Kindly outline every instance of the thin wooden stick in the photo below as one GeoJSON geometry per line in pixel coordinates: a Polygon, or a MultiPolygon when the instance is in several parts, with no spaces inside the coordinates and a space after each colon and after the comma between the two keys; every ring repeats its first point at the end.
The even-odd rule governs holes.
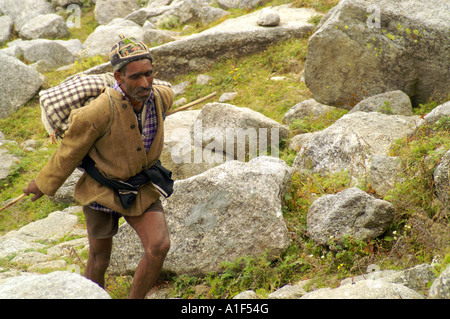
{"type": "Polygon", "coordinates": [[[217,95],[217,93],[215,92],[211,94],[209,94],[209,95],[194,101],[187,104],[178,108],[179,109],[174,110],[166,115],[167,116],[171,115],[177,112],[187,109],[191,107],[207,100],[217,95]]]}
{"type": "Polygon", "coordinates": [[[14,199],[10,202],[4,206],[0,208],[0,211],[2,211],[7,208],[11,206],[22,199],[23,198],[29,195],[30,194],[23,194],[14,199]]]}

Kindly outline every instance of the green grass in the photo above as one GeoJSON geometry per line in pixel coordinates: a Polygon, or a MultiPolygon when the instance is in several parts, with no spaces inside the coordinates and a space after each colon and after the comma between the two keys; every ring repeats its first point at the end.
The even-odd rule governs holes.
{"type": "Polygon", "coordinates": [[[280,121],[285,112],[297,103],[311,97],[310,93],[304,83],[300,81],[300,74],[302,70],[306,52],[308,38],[291,40],[269,48],[262,53],[256,54],[249,58],[238,58],[223,60],[202,73],[211,76],[214,80],[207,85],[196,85],[197,74],[191,74],[179,77],[172,82],[175,84],[187,81],[191,84],[184,95],[189,102],[214,92],[218,92],[217,97],[226,92],[238,92],[237,97],[228,103],[240,106],[250,108],[276,120],[280,121]],[[271,77],[284,76],[284,80],[279,81],[271,80],[271,77]]]}
{"type": "MultiPolygon", "coordinates": [[[[14,140],[18,143],[5,144],[1,147],[8,150],[12,154],[20,159],[13,167],[9,175],[6,179],[0,181],[0,203],[18,197],[22,191],[36,175],[54,151],[56,149],[56,145],[49,144],[45,131],[39,122],[40,115],[36,118],[35,116],[38,109],[38,105],[35,100],[17,112],[10,118],[0,120],[0,126],[7,139],[14,140]],[[28,139],[34,139],[41,142],[42,147],[37,149],[36,152],[27,152],[21,149],[20,144],[28,139]]],[[[29,199],[25,199],[19,202],[0,213],[0,236],[4,233],[21,227],[31,222],[45,217],[50,213],[54,211],[64,209],[68,205],[55,203],[46,197],[39,201],[32,203],[29,199]]]]}
{"type": "Polygon", "coordinates": [[[328,11],[339,3],[339,0],[323,0],[319,1],[315,0],[295,0],[291,3],[293,7],[302,8],[302,7],[315,9],[316,10],[322,13],[324,13],[328,12],[328,11]]]}

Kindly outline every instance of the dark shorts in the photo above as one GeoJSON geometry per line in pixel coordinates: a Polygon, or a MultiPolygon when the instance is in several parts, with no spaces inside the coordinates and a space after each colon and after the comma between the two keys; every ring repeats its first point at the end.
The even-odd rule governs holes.
{"type": "MultiPolygon", "coordinates": [[[[95,210],[88,206],[83,206],[83,210],[85,217],[86,225],[88,236],[99,239],[108,238],[112,238],[118,231],[119,219],[123,216],[119,214],[95,210]]],[[[157,199],[144,213],[152,211],[157,211],[164,212],[161,201],[157,199]]]]}

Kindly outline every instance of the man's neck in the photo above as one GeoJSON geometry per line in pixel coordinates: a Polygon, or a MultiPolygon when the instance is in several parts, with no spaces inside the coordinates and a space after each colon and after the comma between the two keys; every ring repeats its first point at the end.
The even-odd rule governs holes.
{"type": "Polygon", "coordinates": [[[129,98],[130,100],[130,102],[135,112],[141,112],[143,108],[144,104],[145,103],[141,102],[135,100],[131,98],[129,98]]]}

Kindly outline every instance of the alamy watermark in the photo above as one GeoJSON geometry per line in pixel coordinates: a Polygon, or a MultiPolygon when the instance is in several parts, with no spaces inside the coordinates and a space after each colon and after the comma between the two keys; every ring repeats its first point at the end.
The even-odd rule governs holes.
{"type": "Polygon", "coordinates": [[[369,29],[377,28],[381,28],[381,7],[375,4],[372,4],[367,7],[367,13],[371,13],[368,17],[366,21],[366,24],[369,29]]]}
{"type": "Polygon", "coordinates": [[[81,28],[81,7],[75,4],[71,4],[67,7],[66,11],[69,15],[66,21],[66,24],[68,28],[81,28]]]}

